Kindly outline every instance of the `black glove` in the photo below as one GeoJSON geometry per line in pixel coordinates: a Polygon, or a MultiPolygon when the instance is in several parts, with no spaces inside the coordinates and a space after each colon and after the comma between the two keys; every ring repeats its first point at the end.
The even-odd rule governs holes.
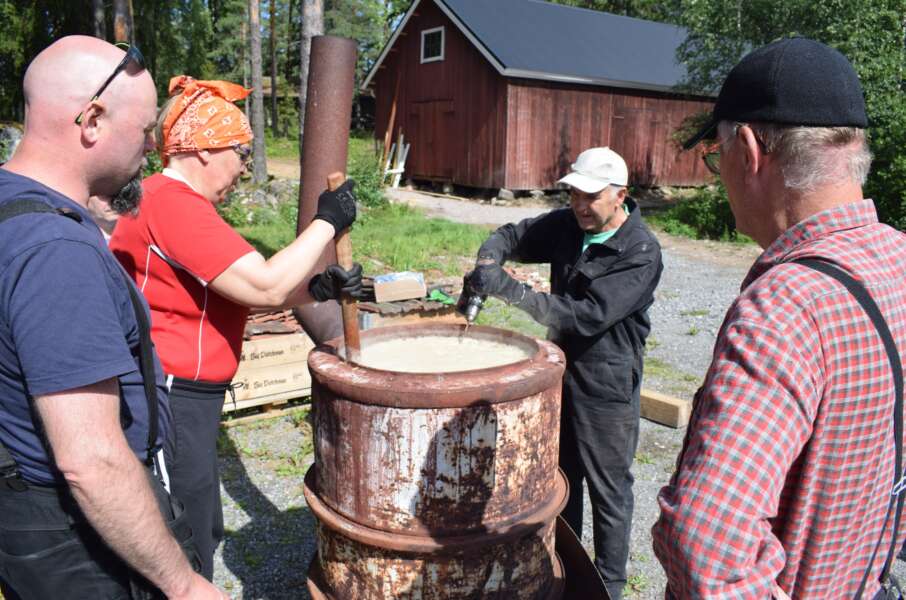
{"type": "Polygon", "coordinates": [[[333,225],[336,234],[347,228],[356,220],[356,199],[353,193],[353,188],[356,183],[352,180],[348,180],[334,191],[325,191],[319,195],[317,211],[313,219],[321,219],[333,225]]]}
{"type": "Polygon", "coordinates": [[[315,276],[310,280],[308,288],[311,295],[316,301],[321,302],[331,299],[339,300],[342,294],[348,294],[357,300],[364,296],[362,286],[362,266],[358,263],[354,263],[351,269],[347,271],[337,264],[330,265],[321,273],[315,276]]]}
{"type": "Polygon", "coordinates": [[[525,297],[529,287],[512,278],[497,262],[484,262],[480,260],[474,271],[466,275],[467,284],[476,294],[496,296],[509,304],[519,304],[525,297]]]}

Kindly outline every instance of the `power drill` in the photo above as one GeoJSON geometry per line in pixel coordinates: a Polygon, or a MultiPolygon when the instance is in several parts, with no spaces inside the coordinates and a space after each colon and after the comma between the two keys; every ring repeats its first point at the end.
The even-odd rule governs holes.
{"type": "Polygon", "coordinates": [[[483,306],[484,301],[487,297],[474,292],[469,283],[468,276],[463,279],[463,287],[456,306],[456,311],[465,317],[467,323],[466,325],[467,329],[476,319],[483,306]]]}

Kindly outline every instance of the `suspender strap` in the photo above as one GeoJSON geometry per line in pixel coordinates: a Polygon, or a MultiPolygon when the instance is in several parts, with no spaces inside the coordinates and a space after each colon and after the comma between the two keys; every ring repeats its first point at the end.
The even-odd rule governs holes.
{"type": "Polygon", "coordinates": [[[894,417],[895,468],[892,491],[880,537],[874,549],[870,560],[855,597],[857,600],[862,597],[874,561],[883,539],[884,532],[890,519],[891,510],[895,512],[891,543],[880,579],[883,585],[889,577],[893,559],[896,553],[896,544],[905,495],[901,491],[903,440],[903,379],[902,364],[897,347],[889,328],[878,307],[865,288],[849,274],[837,267],[825,261],[816,259],[799,259],[794,262],[818,271],[839,281],[858,301],[873,323],[883,343],[890,362],[895,388],[894,417]]]}
{"type": "MultiPolygon", "coordinates": [[[[136,288],[121,266],[118,270],[129,293],[139,331],[139,349],[140,367],[146,399],[149,418],[148,435],[145,463],[150,466],[153,462],[154,451],[159,429],[159,417],[156,386],[156,377],[153,356],[153,346],[150,334],[150,321],[136,288]]],[[[53,213],[68,217],[81,223],[82,219],[81,214],[66,208],[55,208],[43,201],[31,199],[19,199],[0,204],[0,223],[8,219],[25,214],[38,213],[53,213]]],[[[0,471],[6,472],[10,469],[17,473],[16,464],[5,445],[0,442],[0,471]]]]}
{"type": "Polygon", "coordinates": [[[145,462],[149,466],[153,465],[154,451],[158,435],[158,422],[159,418],[156,385],[156,375],[153,354],[153,345],[150,334],[150,321],[135,285],[129,279],[125,272],[120,268],[120,272],[128,289],[138,324],[140,339],[139,343],[140,365],[149,416],[148,437],[145,462]]]}

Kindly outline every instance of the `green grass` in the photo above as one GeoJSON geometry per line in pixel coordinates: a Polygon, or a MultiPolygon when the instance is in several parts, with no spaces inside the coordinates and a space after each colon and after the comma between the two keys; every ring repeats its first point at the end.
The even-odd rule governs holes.
{"type": "Polygon", "coordinates": [[[625,587],[624,588],[624,595],[630,595],[634,597],[636,593],[643,593],[647,588],[649,584],[644,574],[635,574],[629,576],[625,587]]]}
{"type": "Polygon", "coordinates": [[[486,302],[476,321],[478,325],[492,326],[510,330],[534,337],[544,338],[546,334],[546,328],[538,323],[522,310],[508,305],[494,298],[490,298],[486,302]]]}
{"type": "Polygon", "coordinates": [[[441,275],[461,275],[471,264],[479,246],[488,237],[488,230],[479,226],[452,223],[441,219],[429,219],[418,210],[402,205],[387,204],[372,209],[363,214],[353,227],[351,235],[354,257],[362,263],[366,271],[380,272],[412,270],[424,272],[428,280],[441,275]]]}
{"type": "Polygon", "coordinates": [[[654,463],[654,458],[648,454],[644,453],[637,453],[635,456],[635,462],[639,464],[649,465],[654,463]]]}
{"type": "Polygon", "coordinates": [[[689,383],[695,383],[701,379],[694,375],[683,372],[663,360],[650,356],[646,356],[644,360],[644,371],[646,376],[650,376],[681,381],[689,383]]]}
{"type": "Polygon", "coordinates": [[[270,129],[268,128],[265,135],[266,153],[268,159],[292,159],[298,161],[299,157],[299,144],[297,136],[285,137],[274,137],[270,129]]]}

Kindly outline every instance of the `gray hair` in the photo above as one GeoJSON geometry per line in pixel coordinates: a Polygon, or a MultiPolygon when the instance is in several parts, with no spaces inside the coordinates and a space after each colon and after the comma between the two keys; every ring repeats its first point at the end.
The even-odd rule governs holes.
{"type": "Polygon", "coordinates": [[[158,151],[162,155],[165,141],[163,138],[163,126],[167,116],[174,104],[181,98],[181,94],[175,94],[167,99],[163,105],[159,110],[154,130],[155,143],[158,151]]]}
{"type": "MultiPolygon", "coordinates": [[[[852,127],[822,127],[788,126],[769,123],[753,123],[748,124],[763,143],[767,152],[776,154],[780,162],[785,188],[800,192],[811,192],[824,185],[847,179],[864,186],[869,172],[872,158],[863,129],[852,127]]],[[[727,140],[733,137],[737,123],[722,120],[719,125],[720,139],[727,140]]]]}

